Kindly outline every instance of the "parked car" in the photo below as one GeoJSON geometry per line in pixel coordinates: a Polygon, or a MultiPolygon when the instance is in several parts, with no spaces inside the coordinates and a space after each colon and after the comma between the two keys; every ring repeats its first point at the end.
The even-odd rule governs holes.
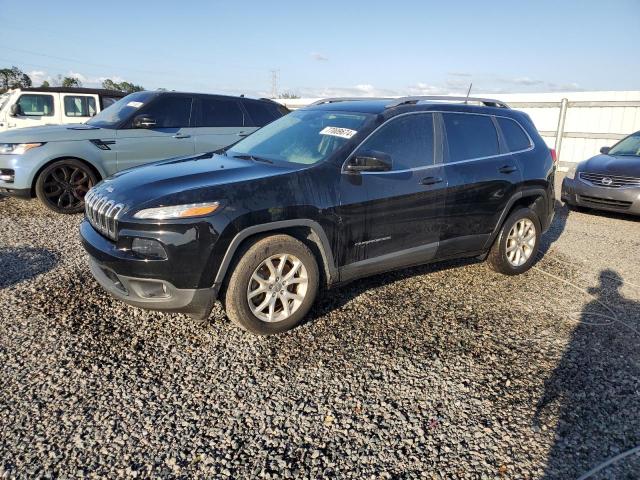
{"type": "Polygon", "coordinates": [[[348,101],[326,100],[285,116],[222,152],[162,161],[116,174],[93,188],[87,197],[86,218],[79,228],[95,279],[109,292],[126,303],[144,308],[188,313],[199,318],[208,317],[215,299],[221,299],[228,317],[245,329],[261,335],[286,331],[303,321],[321,286],[330,287],[372,274],[445,259],[482,256],[494,270],[509,275],[524,273],[535,261],[541,235],[550,225],[554,211],[555,160],[528,116],[494,100],[435,97],[411,97],[399,99],[348,101]]]}
{"type": "Polygon", "coordinates": [[[102,89],[80,88],[50,87],[52,88],[26,88],[10,90],[0,95],[0,132],[17,128],[60,124],[83,123],[126,95],[122,92],[102,89]]]}
{"type": "Polygon", "coordinates": [[[146,91],[130,94],[82,124],[16,129],[0,133],[0,193],[27,198],[37,197],[45,206],[59,213],[76,213],[83,211],[85,194],[99,181],[118,171],[159,159],[196,154],[219,149],[235,142],[289,111],[274,101],[225,96],[157,91],[146,91]]]}
{"type": "Polygon", "coordinates": [[[562,184],[561,199],[571,208],[578,208],[582,207],[640,215],[640,130],[624,138],[612,147],[603,147],[600,154],[578,164],[573,175],[565,177],[562,184]]]}

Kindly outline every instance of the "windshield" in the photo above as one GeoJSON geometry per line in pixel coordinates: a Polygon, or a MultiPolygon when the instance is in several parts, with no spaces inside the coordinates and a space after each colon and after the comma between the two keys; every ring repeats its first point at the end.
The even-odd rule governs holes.
{"type": "Polygon", "coordinates": [[[640,131],[625,138],[618,143],[609,151],[609,155],[630,156],[640,156],[640,131]]]}
{"type": "Polygon", "coordinates": [[[0,96],[0,110],[2,110],[7,103],[10,97],[10,95],[9,93],[5,93],[1,95],[0,96]]]}
{"type": "Polygon", "coordinates": [[[233,146],[226,153],[231,156],[250,156],[263,159],[289,162],[310,165],[325,160],[345,144],[354,136],[373,115],[361,113],[321,111],[313,110],[307,111],[301,110],[289,114],[267,125],[233,146]]]}
{"type": "Polygon", "coordinates": [[[87,124],[101,128],[116,128],[119,124],[130,116],[133,112],[138,110],[155,96],[155,92],[148,92],[145,91],[133,93],[119,100],[108,107],[86,122],[87,124]]]}

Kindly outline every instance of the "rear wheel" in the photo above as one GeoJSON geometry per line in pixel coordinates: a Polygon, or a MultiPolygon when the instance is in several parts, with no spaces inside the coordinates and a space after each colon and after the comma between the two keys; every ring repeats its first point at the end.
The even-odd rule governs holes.
{"type": "Polygon", "coordinates": [[[94,172],[84,163],[75,159],[63,159],[48,165],[40,174],[36,182],[35,189],[37,197],[46,207],[58,213],[68,214],[79,213],[84,209],[84,198],[89,189],[97,183],[97,178],[94,172]]]}
{"type": "Polygon", "coordinates": [[[495,271],[508,275],[517,275],[525,272],[533,265],[539,246],[541,234],[541,226],[537,214],[529,208],[520,208],[512,213],[504,223],[495,241],[487,258],[489,266],[495,271]]]}
{"type": "Polygon", "coordinates": [[[315,299],[318,290],[319,274],[317,262],[312,252],[301,242],[287,235],[275,235],[265,237],[246,247],[241,251],[229,279],[223,296],[225,309],[229,318],[246,330],[256,334],[265,335],[283,332],[297,326],[304,319],[315,299]]]}

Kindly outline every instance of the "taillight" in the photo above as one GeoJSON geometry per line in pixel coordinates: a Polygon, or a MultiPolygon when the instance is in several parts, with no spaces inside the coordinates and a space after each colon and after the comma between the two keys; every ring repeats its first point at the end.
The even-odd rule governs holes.
{"type": "Polygon", "coordinates": [[[554,164],[557,164],[558,159],[557,158],[556,150],[554,149],[550,149],[550,151],[552,158],[554,164]]]}

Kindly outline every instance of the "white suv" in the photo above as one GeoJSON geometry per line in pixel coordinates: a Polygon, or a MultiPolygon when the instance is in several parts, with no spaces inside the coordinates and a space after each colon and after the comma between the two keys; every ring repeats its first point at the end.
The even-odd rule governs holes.
{"type": "Polygon", "coordinates": [[[17,128],[58,124],[83,123],[127,94],[121,92],[100,89],[52,87],[54,88],[30,88],[10,90],[0,96],[0,131],[17,128]]]}

